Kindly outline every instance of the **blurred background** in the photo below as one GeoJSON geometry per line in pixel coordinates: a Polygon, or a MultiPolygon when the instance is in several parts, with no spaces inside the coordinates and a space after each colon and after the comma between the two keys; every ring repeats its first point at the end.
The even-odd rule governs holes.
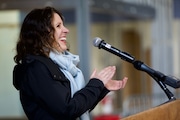
{"type": "MultiPolygon", "coordinates": [[[[17,119],[19,120],[26,119],[20,103],[18,91],[12,86],[12,75],[14,64],[13,58],[16,52],[15,49],[18,38],[20,27],[25,16],[34,8],[41,8],[47,6],[52,6],[61,11],[65,18],[65,25],[70,31],[68,37],[68,41],[70,45],[70,51],[75,54],[79,54],[81,61],[80,66],[87,80],[95,67],[99,70],[109,65],[114,65],[118,68],[114,79],[122,79],[125,75],[129,78],[126,86],[123,90],[112,92],[105,97],[92,112],[92,118],[102,115],[117,115],[122,118],[151,108],[161,104],[169,100],[165,93],[155,80],[150,77],[147,73],[135,69],[132,64],[127,62],[116,56],[102,49],[93,46],[93,40],[95,37],[99,37],[113,46],[134,56],[136,60],[140,60],[155,70],[162,72],[162,73],[180,78],[180,11],[180,0],[0,0],[0,119],[4,120],[9,119],[17,119]]],[[[167,87],[174,95],[178,100],[180,97],[180,90],[167,85],[167,87]]]]}

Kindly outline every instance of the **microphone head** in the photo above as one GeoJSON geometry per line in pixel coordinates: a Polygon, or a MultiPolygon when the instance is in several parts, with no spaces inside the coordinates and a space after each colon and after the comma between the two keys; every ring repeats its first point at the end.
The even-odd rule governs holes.
{"type": "Polygon", "coordinates": [[[93,41],[93,45],[96,47],[99,47],[100,42],[101,44],[102,39],[98,37],[95,37],[93,41]]]}

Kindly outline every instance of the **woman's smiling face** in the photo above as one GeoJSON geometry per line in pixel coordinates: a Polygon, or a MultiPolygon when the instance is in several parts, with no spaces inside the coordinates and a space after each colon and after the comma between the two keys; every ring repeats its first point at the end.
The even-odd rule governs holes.
{"type": "Polygon", "coordinates": [[[53,49],[54,47],[57,51],[62,53],[63,52],[67,50],[66,40],[66,36],[69,32],[69,30],[65,27],[61,18],[57,13],[54,13],[53,19],[52,21],[52,25],[54,29],[54,38],[55,40],[53,44],[53,49]]]}

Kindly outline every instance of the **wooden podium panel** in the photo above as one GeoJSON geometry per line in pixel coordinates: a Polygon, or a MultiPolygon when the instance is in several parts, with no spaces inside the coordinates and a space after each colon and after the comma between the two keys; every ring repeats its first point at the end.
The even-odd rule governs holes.
{"type": "Polygon", "coordinates": [[[180,100],[175,100],[170,102],[169,102],[153,108],[149,109],[149,110],[138,113],[124,118],[120,120],[180,120],[180,100]]]}

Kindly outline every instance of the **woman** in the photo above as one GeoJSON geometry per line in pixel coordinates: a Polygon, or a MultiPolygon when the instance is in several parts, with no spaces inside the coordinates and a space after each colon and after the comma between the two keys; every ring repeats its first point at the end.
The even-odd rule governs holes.
{"type": "Polygon", "coordinates": [[[20,33],[19,40],[16,47],[17,53],[14,59],[17,64],[14,68],[13,75],[13,83],[16,88],[20,91],[20,97],[21,103],[26,114],[29,120],[76,120],[74,119],[89,120],[89,113],[105,95],[109,92],[113,90],[118,90],[124,87],[127,80],[126,76],[123,80],[112,80],[116,70],[115,66],[110,66],[105,68],[98,73],[95,69],[92,74],[90,80],[86,84],[80,69],[76,67],[79,61],[79,57],[69,52],[66,43],[66,36],[70,31],[64,26],[62,14],[55,9],[51,7],[47,7],[42,9],[35,9],[30,12],[25,18],[22,25],[20,33]]]}

